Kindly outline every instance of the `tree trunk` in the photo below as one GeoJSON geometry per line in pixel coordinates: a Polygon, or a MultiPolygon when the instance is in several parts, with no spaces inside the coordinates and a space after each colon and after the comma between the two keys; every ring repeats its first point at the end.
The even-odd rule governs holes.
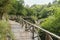
{"type": "Polygon", "coordinates": [[[2,20],[3,14],[4,13],[0,13],[0,20],[2,20]]]}

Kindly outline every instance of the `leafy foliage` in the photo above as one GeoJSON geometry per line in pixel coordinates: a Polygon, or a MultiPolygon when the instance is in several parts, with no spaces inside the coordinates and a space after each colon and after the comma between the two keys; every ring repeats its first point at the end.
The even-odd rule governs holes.
{"type": "Polygon", "coordinates": [[[14,0],[13,1],[13,2],[11,1],[13,0],[0,0],[0,19],[2,19],[2,16],[6,14],[7,16],[7,14],[11,9],[12,7],[12,3],[14,3],[16,1],[14,0]]]}
{"type": "Polygon", "coordinates": [[[20,1],[16,1],[14,5],[13,3],[13,8],[9,14],[21,15],[23,14],[22,11],[24,7],[23,5],[24,1],[22,0],[18,0],[20,1]]]}
{"type": "Polygon", "coordinates": [[[10,26],[8,22],[4,20],[0,20],[0,40],[7,40],[6,37],[7,39],[7,34],[9,34],[12,38],[11,34],[12,35],[10,26]]]}
{"type": "Polygon", "coordinates": [[[52,32],[58,34],[56,35],[60,35],[60,20],[59,22],[60,18],[59,14],[60,16],[60,10],[59,12],[60,8],[60,6],[59,8],[58,6],[54,8],[54,15],[52,16],[48,16],[50,17],[46,18],[46,21],[45,21],[41,24],[43,28],[44,28],[52,32]]]}

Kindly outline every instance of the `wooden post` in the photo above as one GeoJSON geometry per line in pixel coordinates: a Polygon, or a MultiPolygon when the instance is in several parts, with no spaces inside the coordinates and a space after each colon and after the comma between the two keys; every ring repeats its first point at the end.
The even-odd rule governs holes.
{"type": "Polygon", "coordinates": [[[21,26],[22,24],[22,29],[23,27],[24,22],[22,22],[21,26]]]}
{"type": "MultiPolygon", "coordinates": [[[[41,40],[40,36],[39,35],[38,31],[36,32],[37,34],[38,39],[36,40],[41,40]]],[[[38,28],[37,30],[39,30],[38,28]]]]}
{"type": "Polygon", "coordinates": [[[46,32],[46,36],[45,40],[53,40],[51,36],[47,33],[46,32]]]}
{"type": "Polygon", "coordinates": [[[22,27],[25,27],[25,22],[23,21],[22,27]]]}
{"type": "Polygon", "coordinates": [[[60,40],[59,38],[58,40],[60,40]]]}
{"type": "Polygon", "coordinates": [[[25,31],[27,31],[28,24],[26,23],[25,27],[25,31]]]}
{"type": "Polygon", "coordinates": [[[32,28],[32,40],[34,40],[34,25],[32,28]]]}
{"type": "Polygon", "coordinates": [[[38,40],[42,40],[41,39],[38,34],[38,40]]]}

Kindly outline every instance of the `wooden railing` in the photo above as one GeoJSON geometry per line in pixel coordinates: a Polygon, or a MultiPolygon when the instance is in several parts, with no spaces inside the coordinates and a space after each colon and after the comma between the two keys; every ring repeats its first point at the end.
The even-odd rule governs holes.
{"type": "Polygon", "coordinates": [[[56,35],[55,34],[48,31],[38,26],[27,21],[21,18],[20,18],[18,22],[23,26],[21,27],[25,27],[25,31],[28,31],[32,33],[32,40],[35,40],[35,38],[39,38],[36,40],[42,40],[39,35],[41,35],[37,32],[40,30],[41,32],[42,30],[45,35],[45,38],[42,39],[47,40],[60,40],[60,36],[56,35]],[[34,35],[36,32],[37,36],[34,35]],[[57,39],[54,39],[55,38],[57,39]]]}

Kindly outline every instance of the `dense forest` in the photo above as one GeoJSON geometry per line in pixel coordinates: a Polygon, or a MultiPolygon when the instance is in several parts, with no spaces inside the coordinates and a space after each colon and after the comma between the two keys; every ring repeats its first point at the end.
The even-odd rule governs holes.
{"type": "MultiPolygon", "coordinates": [[[[2,29],[0,29],[0,34],[2,34],[2,32],[1,31],[2,29],[6,31],[7,29],[3,26],[3,28],[2,28],[2,25],[5,25],[7,27],[6,25],[8,25],[8,24],[4,24],[6,21],[8,21],[11,17],[12,19],[16,20],[17,18],[19,19],[18,17],[21,17],[30,22],[40,26],[43,28],[60,36],[60,0],[58,1],[58,0],[55,0],[53,3],[50,3],[48,5],[45,4],[45,5],[37,5],[37,4],[33,5],[31,7],[27,5],[25,6],[24,4],[24,0],[19,0],[17,1],[17,0],[0,0],[0,20],[1,22],[0,22],[0,28],[2,28],[2,29]],[[3,23],[2,20],[5,20],[3,23]],[[3,29],[4,27],[5,29],[3,29]]],[[[1,40],[5,40],[5,39],[1,39],[1,40]]],[[[5,35],[4,33],[3,34],[5,35]]],[[[26,0],[27,1],[27,0],[26,0]]],[[[18,21],[18,20],[17,20],[18,21]]],[[[4,31],[3,32],[4,32],[4,31]]],[[[6,32],[5,32],[6,33],[6,32]]],[[[4,37],[5,37],[5,36],[4,37]]],[[[2,38],[3,38],[3,37],[2,38]]]]}
{"type": "Polygon", "coordinates": [[[16,1],[14,5],[13,3],[13,7],[9,13],[9,15],[13,15],[17,17],[20,16],[26,20],[38,25],[39,25],[47,30],[51,31],[52,32],[58,34],[56,35],[60,35],[60,20],[59,22],[60,18],[60,15],[59,17],[60,13],[60,1],[55,0],[53,3],[49,3],[48,5],[36,5],[38,4],[32,5],[30,8],[28,5],[24,6],[24,1],[22,0],[18,0],[20,1],[16,1]]]}

